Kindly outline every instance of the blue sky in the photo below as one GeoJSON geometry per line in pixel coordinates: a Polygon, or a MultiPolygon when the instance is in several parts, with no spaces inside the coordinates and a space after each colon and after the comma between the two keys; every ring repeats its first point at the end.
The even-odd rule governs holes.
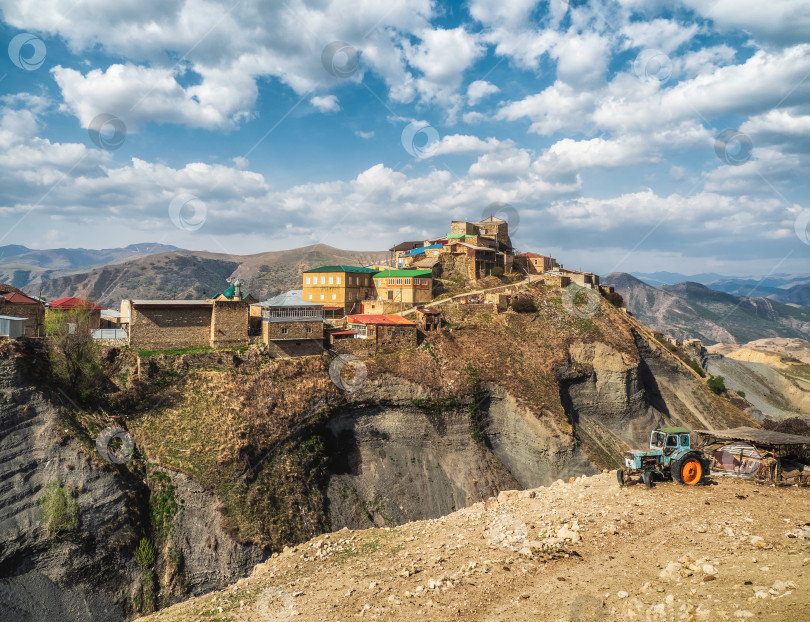
{"type": "Polygon", "coordinates": [[[244,254],[322,243],[347,249],[384,249],[397,242],[442,234],[450,219],[477,219],[489,211],[509,217],[519,249],[552,253],[566,265],[603,272],[661,270],[739,274],[810,271],[810,187],[810,3],[792,0],[567,1],[497,0],[437,4],[428,0],[257,3],[204,0],[53,0],[34,2],[1,0],[0,37],[9,51],[0,58],[0,244],[18,243],[33,247],[110,247],[145,241],[172,243],[185,248],[244,254]]]}

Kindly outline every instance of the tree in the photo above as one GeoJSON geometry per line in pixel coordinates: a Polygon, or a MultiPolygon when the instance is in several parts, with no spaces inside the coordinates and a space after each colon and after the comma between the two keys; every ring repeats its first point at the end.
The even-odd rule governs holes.
{"type": "Polygon", "coordinates": [[[74,310],[49,310],[45,318],[45,331],[50,349],[52,368],[55,376],[71,391],[83,398],[87,396],[99,388],[104,378],[103,368],[99,362],[99,348],[92,338],[91,314],[89,309],[78,309],[74,310]]]}
{"type": "Polygon", "coordinates": [[[716,394],[722,394],[726,392],[726,388],[724,382],[724,378],[721,376],[710,377],[707,384],[712,391],[716,394]]]}
{"type": "Polygon", "coordinates": [[[504,269],[499,266],[494,266],[491,271],[491,275],[495,277],[502,277],[504,274],[504,269]]]}

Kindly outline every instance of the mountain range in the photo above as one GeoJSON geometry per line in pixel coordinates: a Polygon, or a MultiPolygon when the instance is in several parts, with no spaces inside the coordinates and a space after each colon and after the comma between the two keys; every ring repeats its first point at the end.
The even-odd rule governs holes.
{"type": "Polygon", "coordinates": [[[613,273],[602,279],[603,284],[612,285],[624,299],[626,307],[643,323],[660,332],[672,335],[680,339],[697,338],[707,344],[722,343],[744,343],[758,339],[780,337],[807,339],[810,335],[810,310],[780,303],[769,298],[740,296],[715,290],[697,282],[684,282],[671,285],[653,286],[627,273],[613,273]]]}
{"type": "Polygon", "coordinates": [[[633,276],[652,286],[674,285],[679,283],[688,282],[700,283],[714,290],[745,297],[765,297],[782,303],[805,307],[810,307],[810,274],[772,274],[764,276],[750,276],[734,277],[726,276],[715,273],[704,273],[693,275],[686,275],[678,273],[661,271],[653,273],[632,273],[633,276]]]}
{"type": "MultiPolygon", "coordinates": [[[[296,249],[263,253],[246,256],[182,250],[124,257],[105,265],[50,272],[46,275],[28,280],[17,272],[16,285],[31,295],[40,293],[49,299],[71,296],[92,300],[104,306],[117,307],[122,299],[130,298],[153,299],[192,299],[215,295],[228,287],[229,283],[238,278],[244,285],[243,289],[260,300],[301,286],[301,274],[303,270],[327,264],[366,265],[383,262],[389,255],[385,252],[346,251],[320,244],[296,249]]],[[[0,281],[14,282],[6,277],[9,268],[0,262],[0,281]]]]}

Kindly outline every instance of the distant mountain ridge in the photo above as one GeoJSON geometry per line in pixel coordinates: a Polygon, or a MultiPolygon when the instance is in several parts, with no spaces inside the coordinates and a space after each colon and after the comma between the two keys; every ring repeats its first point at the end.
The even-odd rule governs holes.
{"type": "Polygon", "coordinates": [[[160,253],[183,250],[176,246],[157,243],[139,243],[120,248],[98,249],[72,248],[44,249],[33,249],[20,245],[12,245],[0,246],[0,282],[5,282],[19,288],[28,287],[30,292],[35,293],[30,286],[83,269],[111,264],[160,253]]]}
{"type": "Polygon", "coordinates": [[[705,273],[693,275],[685,275],[678,273],[660,271],[652,273],[631,273],[634,277],[650,285],[657,287],[687,282],[694,282],[702,284],[714,290],[745,297],[764,297],[785,304],[795,305],[810,308],[810,274],[775,274],[764,276],[731,277],[714,273],[705,273]]]}
{"type": "Polygon", "coordinates": [[[225,290],[236,277],[243,282],[243,290],[261,299],[301,286],[301,275],[304,270],[322,265],[337,264],[366,266],[381,263],[387,259],[389,253],[342,250],[318,243],[309,247],[244,256],[192,251],[176,251],[146,256],[63,275],[39,282],[33,282],[22,288],[29,293],[41,293],[48,298],[76,296],[94,301],[105,306],[117,306],[123,298],[161,299],[196,299],[215,295],[225,290]]]}
{"type": "Polygon", "coordinates": [[[767,298],[738,296],[715,290],[697,282],[686,282],[658,287],[654,287],[627,273],[614,273],[602,278],[603,284],[612,285],[623,296],[627,308],[643,323],[658,331],[681,338],[699,338],[707,344],[722,343],[744,343],[762,338],[784,337],[810,339],[810,310],[789,306],[767,298]]]}

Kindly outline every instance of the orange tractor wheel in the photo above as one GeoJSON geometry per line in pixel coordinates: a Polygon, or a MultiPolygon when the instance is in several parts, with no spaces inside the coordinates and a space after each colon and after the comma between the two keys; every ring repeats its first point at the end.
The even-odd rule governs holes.
{"type": "Polygon", "coordinates": [[[698,454],[694,452],[683,457],[672,464],[672,471],[673,479],[679,483],[687,485],[696,485],[702,481],[706,473],[706,466],[698,454]]]}

